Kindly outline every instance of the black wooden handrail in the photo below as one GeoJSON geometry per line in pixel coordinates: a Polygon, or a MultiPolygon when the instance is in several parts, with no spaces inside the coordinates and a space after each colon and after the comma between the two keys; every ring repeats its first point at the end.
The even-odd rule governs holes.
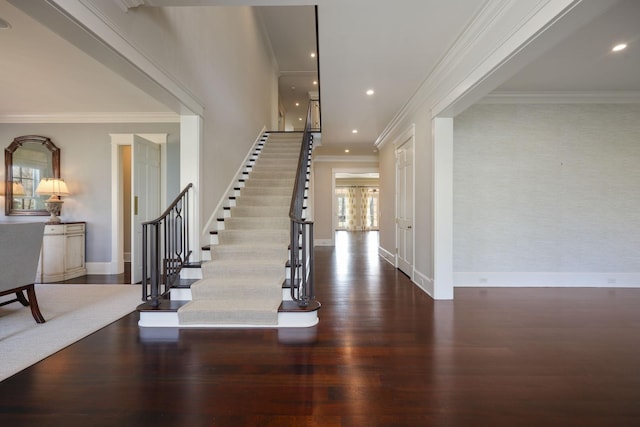
{"type": "Polygon", "coordinates": [[[298,159],[297,170],[291,202],[289,216],[291,221],[290,248],[290,285],[291,297],[301,307],[307,306],[315,298],[314,287],[314,273],[313,268],[314,262],[313,229],[313,222],[306,220],[303,216],[304,204],[311,162],[311,153],[313,141],[311,130],[311,102],[309,105],[300,154],[298,159]]]}
{"type": "Polygon", "coordinates": [[[142,301],[150,301],[152,306],[157,307],[161,296],[167,292],[178,278],[182,267],[187,263],[192,252],[190,244],[189,203],[189,191],[194,187],[190,182],[163,213],[156,219],[142,223],[142,301]]]}

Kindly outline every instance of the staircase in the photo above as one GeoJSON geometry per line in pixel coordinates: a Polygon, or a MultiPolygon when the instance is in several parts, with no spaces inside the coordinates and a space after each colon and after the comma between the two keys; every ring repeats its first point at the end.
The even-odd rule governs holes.
{"type": "Polygon", "coordinates": [[[288,264],[291,227],[289,212],[301,147],[302,133],[270,133],[261,138],[248,165],[224,210],[224,217],[218,219],[218,228],[211,233],[211,244],[203,249],[203,258],[208,260],[183,270],[182,278],[197,278],[171,290],[168,301],[163,302],[157,307],[140,307],[140,326],[205,327],[308,327],[318,323],[317,311],[321,305],[315,301],[308,307],[301,308],[292,300],[289,286],[290,268],[288,264]]]}

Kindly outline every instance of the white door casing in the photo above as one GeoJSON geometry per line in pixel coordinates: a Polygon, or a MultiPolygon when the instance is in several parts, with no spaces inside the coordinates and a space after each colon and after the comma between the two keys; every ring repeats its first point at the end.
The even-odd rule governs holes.
{"type": "Polygon", "coordinates": [[[396,267],[413,279],[414,253],[414,236],[413,223],[414,201],[414,141],[413,132],[399,140],[399,145],[396,149],[395,153],[396,161],[396,246],[397,250],[396,259],[396,267]]]}

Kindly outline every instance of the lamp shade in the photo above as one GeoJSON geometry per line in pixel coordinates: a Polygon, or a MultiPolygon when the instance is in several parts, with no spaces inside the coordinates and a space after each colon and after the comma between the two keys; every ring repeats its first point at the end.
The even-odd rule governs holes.
{"type": "Polygon", "coordinates": [[[15,196],[25,196],[26,194],[24,187],[21,182],[12,182],[12,195],[15,196]]]}
{"type": "Polygon", "coordinates": [[[63,196],[70,195],[66,184],[63,179],[55,178],[43,178],[36,189],[36,194],[41,195],[50,195],[63,196]]]}

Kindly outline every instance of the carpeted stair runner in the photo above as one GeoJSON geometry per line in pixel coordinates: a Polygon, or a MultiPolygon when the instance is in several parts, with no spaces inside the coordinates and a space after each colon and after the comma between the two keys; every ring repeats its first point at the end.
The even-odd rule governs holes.
{"type": "Polygon", "coordinates": [[[211,247],[211,260],[202,264],[202,279],[191,285],[192,300],[178,310],[180,324],[225,325],[278,325],[278,309],[282,301],[282,284],[285,278],[290,232],[289,210],[301,145],[302,133],[291,134],[270,134],[236,199],[236,204],[230,210],[230,217],[224,219],[224,228],[218,231],[218,244],[211,247]]]}

